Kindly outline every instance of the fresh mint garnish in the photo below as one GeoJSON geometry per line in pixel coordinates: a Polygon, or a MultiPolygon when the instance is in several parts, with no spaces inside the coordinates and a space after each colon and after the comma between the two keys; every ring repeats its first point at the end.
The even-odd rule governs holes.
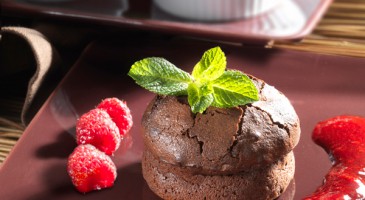
{"type": "Polygon", "coordinates": [[[226,68],[226,59],[225,55],[222,50],[218,47],[210,49],[204,53],[201,59],[195,66],[192,72],[192,75],[195,81],[197,81],[201,84],[204,84],[221,76],[224,72],[226,68]]]}
{"type": "Polygon", "coordinates": [[[239,71],[232,70],[228,70],[223,73],[223,75],[216,79],[212,83],[214,100],[212,105],[216,107],[231,107],[240,105],[244,105],[248,103],[251,103],[258,100],[258,93],[257,89],[248,76],[239,71]]]}
{"type": "Polygon", "coordinates": [[[199,87],[195,82],[189,84],[188,89],[188,101],[192,111],[195,113],[197,112],[201,113],[205,111],[207,107],[209,107],[214,101],[213,91],[210,85],[207,85],[199,87]]]}
{"type": "Polygon", "coordinates": [[[188,86],[192,81],[192,77],[186,72],[178,68],[174,65],[168,61],[162,58],[154,57],[146,58],[137,62],[133,64],[128,74],[131,77],[135,80],[137,84],[150,91],[163,95],[186,95],[188,86]]]}
{"type": "Polygon", "coordinates": [[[155,57],[146,58],[133,64],[128,74],[131,77],[135,80],[137,84],[148,90],[161,95],[187,95],[193,113],[201,113],[205,111],[207,107],[212,106],[226,108],[251,103],[259,99],[257,89],[250,79],[246,75],[239,71],[231,70],[226,70],[226,58],[219,46],[206,51],[199,62],[195,66],[191,75],[177,67],[163,58],[155,57]]]}

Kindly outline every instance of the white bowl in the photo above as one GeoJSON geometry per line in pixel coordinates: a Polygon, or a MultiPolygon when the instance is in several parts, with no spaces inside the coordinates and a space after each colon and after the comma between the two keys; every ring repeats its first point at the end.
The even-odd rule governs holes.
{"type": "Polygon", "coordinates": [[[175,16],[183,18],[190,20],[205,21],[224,21],[252,17],[270,10],[276,7],[282,0],[154,0],[155,4],[164,11],[175,16]]]}

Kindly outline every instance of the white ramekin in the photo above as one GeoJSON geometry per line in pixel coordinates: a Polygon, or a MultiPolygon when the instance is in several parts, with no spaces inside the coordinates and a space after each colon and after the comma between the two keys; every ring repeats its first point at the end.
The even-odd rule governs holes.
{"type": "Polygon", "coordinates": [[[265,12],[276,7],[282,0],[154,0],[155,5],[156,5],[164,11],[175,16],[183,18],[190,20],[205,21],[223,21],[232,20],[251,17],[265,12]]]}

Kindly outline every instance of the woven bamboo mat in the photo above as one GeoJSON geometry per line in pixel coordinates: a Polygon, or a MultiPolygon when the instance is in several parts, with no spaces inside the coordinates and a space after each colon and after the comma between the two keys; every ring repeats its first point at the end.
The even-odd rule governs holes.
{"type": "MultiPolygon", "coordinates": [[[[276,42],[272,44],[271,48],[277,48],[288,49],[326,54],[359,57],[365,58],[365,0],[335,0],[323,18],[315,29],[312,34],[308,36],[298,43],[294,43],[276,42]]],[[[21,125],[20,120],[13,116],[0,116],[0,164],[2,163],[24,131],[25,127],[21,125]]],[[[12,110],[12,113],[19,113],[19,117],[23,99],[18,97],[11,97],[0,101],[4,106],[12,110]]]]}
{"type": "Polygon", "coordinates": [[[25,127],[21,125],[20,122],[15,122],[2,118],[0,118],[0,163],[2,163],[13,147],[22,134],[25,127]]]}
{"type": "Polygon", "coordinates": [[[273,44],[273,48],[280,48],[289,49],[327,54],[360,57],[365,57],[365,0],[335,0],[330,7],[323,18],[317,26],[311,35],[308,36],[298,43],[290,43],[278,42],[273,44]]]}

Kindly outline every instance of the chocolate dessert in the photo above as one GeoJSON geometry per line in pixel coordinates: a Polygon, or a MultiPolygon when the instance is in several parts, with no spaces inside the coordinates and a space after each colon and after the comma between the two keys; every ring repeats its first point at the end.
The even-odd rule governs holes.
{"type": "Polygon", "coordinates": [[[143,174],[151,189],[163,199],[184,199],[189,195],[194,199],[249,199],[275,199],[285,190],[294,175],[294,159],[292,151],[299,141],[300,131],[299,120],[293,108],[287,98],[275,88],[256,78],[252,78],[259,90],[260,100],[251,104],[230,108],[220,108],[210,107],[203,113],[194,114],[192,113],[185,97],[165,96],[156,96],[145,111],[142,123],[145,148],[142,163],[143,174]]]}
{"type": "Polygon", "coordinates": [[[300,132],[299,121],[295,111],[286,97],[273,87],[256,78],[252,78],[258,87],[260,100],[254,103],[227,109],[210,107],[203,113],[194,115],[191,111],[185,97],[165,96],[156,96],[146,110],[142,121],[144,144],[152,154],[157,155],[163,161],[170,164],[190,168],[204,174],[230,174],[259,167],[270,165],[289,153],[299,141],[300,132]]]}
{"type": "Polygon", "coordinates": [[[224,53],[218,48],[213,48],[204,53],[203,57],[195,66],[191,75],[177,68],[172,64],[162,58],[151,57],[137,62],[132,66],[129,74],[139,85],[157,94],[147,107],[142,120],[142,134],[145,146],[142,162],[142,173],[151,190],[164,199],[274,199],[280,196],[285,190],[294,176],[295,166],[294,156],[292,151],[299,141],[300,135],[300,126],[298,117],[293,107],[287,98],[280,92],[262,80],[235,70],[226,70],[226,59],[224,53]]]}

